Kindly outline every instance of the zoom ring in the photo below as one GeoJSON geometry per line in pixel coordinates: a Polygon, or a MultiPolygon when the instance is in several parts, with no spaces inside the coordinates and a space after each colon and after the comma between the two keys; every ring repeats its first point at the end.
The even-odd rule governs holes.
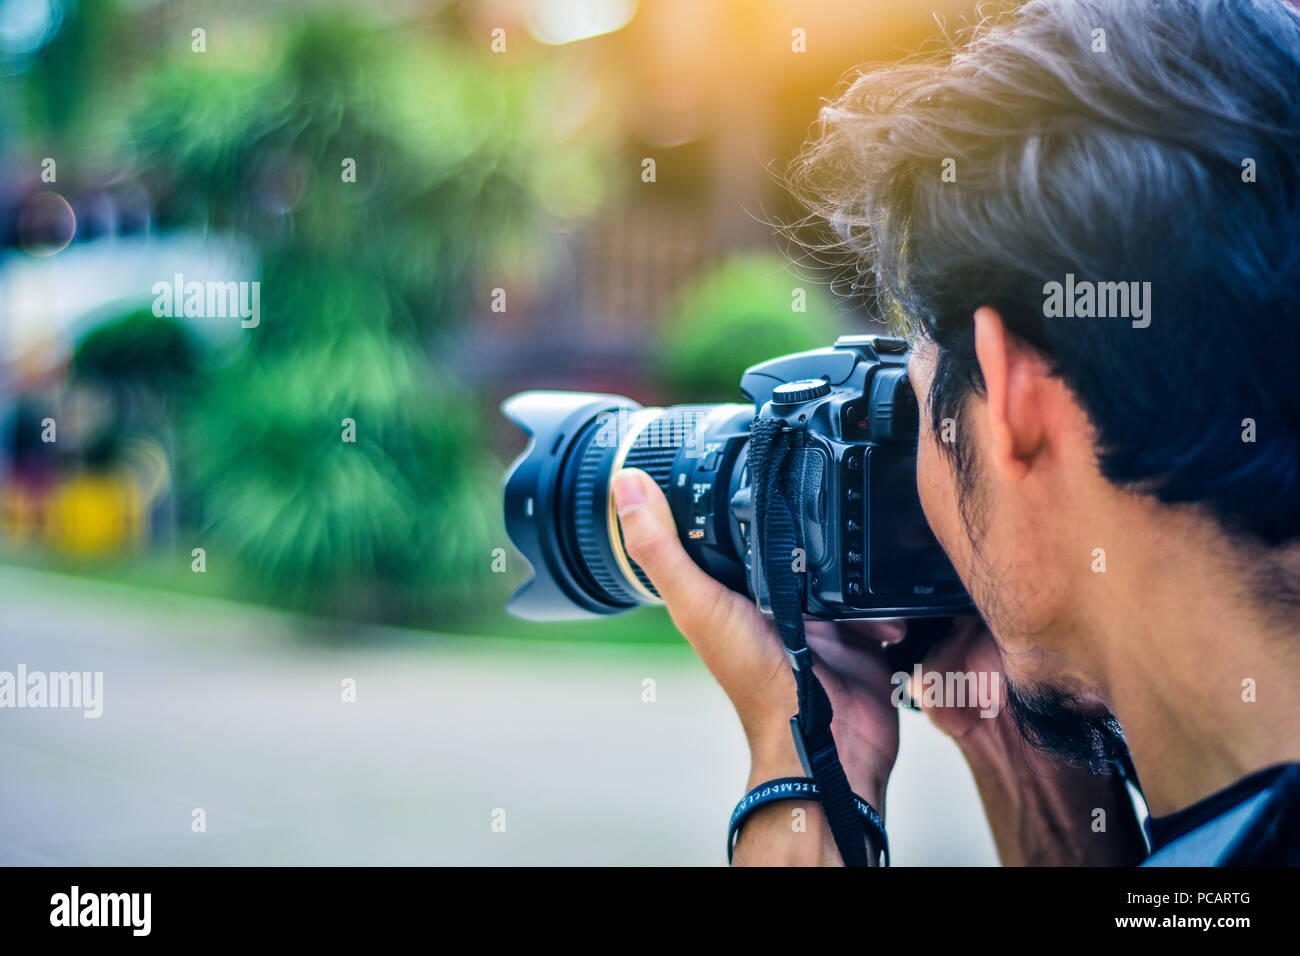
{"type": "MultiPolygon", "coordinates": [[[[682,447],[689,445],[693,448],[698,435],[698,426],[703,417],[717,407],[709,405],[677,406],[667,409],[644,428],[636,438],[625,459],[624,467],[637,468],[649,474],[667,495],[670,488],[674,463],[682,447]]],[[[641,584],[658,597],[657,591],[641,567],[629,558],[632,569],[641,584]]]]}

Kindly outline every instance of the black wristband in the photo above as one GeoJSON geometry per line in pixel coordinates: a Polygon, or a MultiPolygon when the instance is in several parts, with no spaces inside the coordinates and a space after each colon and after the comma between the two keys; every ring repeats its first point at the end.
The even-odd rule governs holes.
{"type": "MultiPolygon", "coordinates": [[[[788,777],[771,780],[756,787],[743,796],[731,814],[727,843],[727,858],[730,865],[740,828],[749,815],[762,806],[780,800],[812,799],[820,802],[821,794],[815,782],[809,777],[788,777]]],[[[862,822],[869,846],[878,847],[880,865],[889,866],[889,853],[887,836],[882,818],[870,804],[853,793],[853,800],[862,822]]]]}

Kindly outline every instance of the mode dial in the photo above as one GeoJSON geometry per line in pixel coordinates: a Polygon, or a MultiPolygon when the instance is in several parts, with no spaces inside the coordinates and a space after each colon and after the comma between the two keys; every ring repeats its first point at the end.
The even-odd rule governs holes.
{"type": "Polygon", "coordinates": [[[771,401],[775,404],[794,405],[822,397],[830,393],[831,387],[826,381],[819,379],[807,379],[794,381],[776,386],[771,392],[771,401]]]}

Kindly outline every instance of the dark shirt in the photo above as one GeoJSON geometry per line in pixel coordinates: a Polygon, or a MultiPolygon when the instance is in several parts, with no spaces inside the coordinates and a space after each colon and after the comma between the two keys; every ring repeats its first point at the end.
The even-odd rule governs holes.
{"type": "Polygon", "coordinates": [[[1300,865],[1300,762],[1269,767],[1254,773],[1183,809],[1161,817],[1147,819],[1147,831],[1153,851],[1146,865],[1300,865]]]}

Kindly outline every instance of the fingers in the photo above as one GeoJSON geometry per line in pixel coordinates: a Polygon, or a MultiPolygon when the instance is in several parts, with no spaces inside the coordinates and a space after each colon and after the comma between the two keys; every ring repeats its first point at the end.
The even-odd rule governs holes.
{"type": "Polygon", "coordinates": [[[1000,664],[995,647],[987,636],[985,625],[977,616],[969,615],[955,620],[948,634],[926,651],[923,662],[926,667],[938,670],[975,670],[998,669],[1000,664]]]}
{"type": "Polygon", "coordinates": [[[914,667],[907,682],[908,691],[917,706],[928,714],[942,730],[959,739],[983,718],[996,717],[1005,703],[1001,660],[998,650],[984,624],[977,616],[957,619],[951,629],[925,656],[922,663],[914,667]],[[961,682],[968,692],[963,700],[950,700],[941,691],[951,682],[961,682]]]}
{"type": "Polygon", "coordinates": [[[677,626],[703,657],[709,650],[708,644],[744,637],[730,632],[762,621],[757,609],[708,575],[693,561],[682,546],[667,499],[651,477],[638,469],[623,469],[613,478],[612,491],[627,553],[645,572],[666,604],[677,626]],[[750,609],[752,616],[741,611],[742,606],[750,609]]]}
{"type": "Polygon", "coordinates": [[[808,627],[806,631],[808,645],[814,652],[815,658],[823,662],[841,678],[874,690],[888,686],[888,667],[883,648],[874,642],[856,643],[846,642],[838,632],[808,627]]]}
{"type": "Polygon", "coordinates": [[[755,754],[779,753],[797,765],[787,720],[795,703],[795,684],[778,637],[749,598],[727,588],[698,567],[682,546],[667,499],[650,476],[636,469],[625,469],[615,475],[611,488],[628,556],[643,569],[664,601],[674,623],[731,700],[755,754]]]}
{"type": "Polygon", "coordinates": [[[907,621],[899,619],[889,619],[885,620],[856,620],[841,622],[834,625],[836,632],[842,639],[851,640],[860,639],[864,642],[873,642],[880,645],[896,643],[902,641],[907,635],[907,621]]]}

